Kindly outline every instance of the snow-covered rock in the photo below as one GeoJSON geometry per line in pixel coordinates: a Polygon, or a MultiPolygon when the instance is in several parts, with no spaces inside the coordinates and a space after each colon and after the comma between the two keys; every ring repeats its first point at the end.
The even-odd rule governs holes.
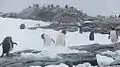
{"type": "Polygon", "coordinates": [[[99,55],[101,54],[97,54],[96,56],[99,67],[106,67],[112,63],[114,61],[115,61],[113,58],[105,56],[99,55]]]}
{"type": "Polygon", "coordinates": [[[40,66],[28,66],[31,67],[42,67],[40,66]]]}
{"type": "Polygon", "coordinates": [[[120,59],[120,50],[116,50],[118,51],[115,51],[115,59],[120,59]]]}
{"type": "Polygon", "coordinates": [[[101,53],[103,55],[107,55],[115,58],[116,53],[108,50],[101,53]]]}
{"type": "Polygon", "coordinates": [[[86,62],[87,63],[79,64],[75,67],[92,67],[91,64],[86,62]]]}
{"type": "Polygon", "coordinates": [[[22,53],[20,57],[21,58],[25,58],[23,59],[28,58],[26,59],[30,58],[32,60],[38,60],[39,57],[39,61],[41,58],[43,60],[45,60],[50,59],[48,60],[53,59],[51,60],[57,59],[61,59],[60,55],[59,57],[58,54],[63,53],[67,54],[72,53],[87,53],[84,51],[72,50],[66,47],[52,47],[54,48],[50,47],[50,48],[47,47],[43,49],[42,50],[41,52],[36,54],[30,53],[22,53]],[[62,50],[61,51],[61,49],[62,49],[62,50]],[[33,57],[34,57],[34,58],[33,59],[33,57]],[[44,58],[45,59],[43,59],[43,58],[44,58]]]}
{"type": "Polygon", "coordinates": [[[67,65],[62,63],[58,65],[49,65],[45,67],[70,67],[67,65]]]}
{"type": "Polygon", "coordinates": [[[87,63],[79,64],[76,66],[74,67],[99,67],[97,66],[92,66],[90,63],[86,62],[87,63]]]}

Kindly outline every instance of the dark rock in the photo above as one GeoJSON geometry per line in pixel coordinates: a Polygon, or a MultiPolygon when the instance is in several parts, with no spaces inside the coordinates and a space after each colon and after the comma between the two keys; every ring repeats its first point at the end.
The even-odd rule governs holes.
{"type": "Polygon", "coordinates": [[[118,46],[114,47],[114,44],[106,45],[108,44],[101,45],[96,43],[96,44],[87,45],[77,46],[71,47],[69,48],[74,49],[82,51],[84,51],[82,50],[94,53],[100,52],[98,53],[108,50],[113,51],[120,50],[120,43],[115,44],[118,46]]]}
{"type": "Polygon", "coordinates": [[[20,29],[25,29],[25,24],[21,24],[20,27],[20,29]]]}
{"type": "Polygon", "coordinates": [[[6,65],[6,67],[26,67],[24,64],[20,63],[16,63],[12,64],[6,65]]]}
{"type": "Polygon", "coordinates": [[[92,63],[90,64],[94,66],[99,64],[97,64],[96,56],[95,58],[96,54],[92,53],[73,53],[71,54],[59,54],[59,56],[63,58],[64,63],[70,65],[71,64],[76,65],[81,64],[87,62],[92,63]]]}

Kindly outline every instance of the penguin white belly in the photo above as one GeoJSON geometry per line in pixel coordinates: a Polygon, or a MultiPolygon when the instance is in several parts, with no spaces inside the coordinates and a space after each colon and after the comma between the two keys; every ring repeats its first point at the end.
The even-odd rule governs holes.
{"type": "Polygon", "coordinates": [[[51,46],[52,41],[50,40],[52,39],[45,39],[44,44],[44,46],[51,46]]]}
{"type": "Polygon", "coordinates": [[[110,35],[112,43],[114,43],[118,41],[118,37],[116,31],[114,30],[110,32],[110,35]]]}
{"type": "Polygon", "coordinates": [[[47,35],[44,35],[44,46],[52,46],[52,42],[51,38],[47,35]]]}
{"type": "Polygon", "coordinates": [[[60,33],[57,38],[56,41],[56,46],[65,46],[65,38],[64,34],[60,33]]]}
{"type": "Polygon", "coordinates": [[[9,39],[10,47],[9,51],[12,51],[13,47],[12,48],[12,43],[9,39]]]}

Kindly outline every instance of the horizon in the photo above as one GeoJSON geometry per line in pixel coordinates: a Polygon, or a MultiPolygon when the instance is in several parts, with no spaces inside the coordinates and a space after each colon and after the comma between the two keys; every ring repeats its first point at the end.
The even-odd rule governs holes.
{"type": "Polygon", "coordinates": [[[74,6],[76,8],[80,10],[84,10],[82,11],[84,12],[91,16],[101,15],[105,16],[116,15],[120,14],[120,10],[119,6],[120,6],[119,2],[120,2],[119,0],[75,0],[77,1],[73,0],[70,1],[66,0],[52,0],[48,2],[48,0],[11,0],[13,1],[9,0],[1,0],[0,5],[0,12],[19,12],[24,9],[28,7],[29,5],[36,4],[40,4],[40,6],[44,5],[44,4],[48,5],[46,4],[52,4],[56,5],[65,6],[66,4],[70,6],[74,6]]]}

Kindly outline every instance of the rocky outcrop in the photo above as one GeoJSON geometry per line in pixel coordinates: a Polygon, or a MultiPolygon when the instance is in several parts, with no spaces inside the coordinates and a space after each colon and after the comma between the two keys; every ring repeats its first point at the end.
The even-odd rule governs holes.
{"type": "MultiPolygon", "coordinates": [[[[91,64],[93,66],[94,66],[98,65],[96,57],[96,54],[102,54],[106,56],[113,57],[115,56],[111,56],[111,53],[105,53],[105,51],[110,50],[114,52],[118,50],[120,50],[120,46],[118,42],[117,47],[115,47],[115,50],[113,46],[114,45],[104,45],[94,44],[90,45],[80,46],[68,47],[71,49],[75,49],[81,51],[87,51],[87,52],[71,53],[61,53],[57,54],[57,56],[53,58],[53,57],[46,56],[42,56],[42,57],[36,54],[38,54],[42,52],[40,51],[30,49],[32,50],[25,50],[19,51],[12,53],[12,56],[6,57],[8,56],[4,56],[3,58],[0,58],[0,66],[3,67],[22,67],[20,66],[24,67],[35,66],[39,66],[44,67],[48,65],[59,65],[61,63],[67,64],[70,67],[74,65],[82,64],[83,63],[87,62],[91,64]]],[[[111,64],[112,66],[110,67],[114,67],[114,66],[119,64],[119,62],[117,61],[116,61],[111,64]]]]}
{"type": "Polygon", "coordinates": [[[81,51],[82,50],[94,53],[98,53],[109,50],[111,51],[115,51],[120,50],[120,43],[117,43],[116,46],[114,44],[106,45],[108,44],[104,45],[106,44],[102,45],[98,44],[97,43],[95,44],[88,45],[78,46],[70,47],[71,49],[75,49],[81,51]],[[115,46],[115,47],[114,48],[114,46],[115,46]]]}
{"type": "Polygon", "coordinates": [[[44,67],[48,65],[57,65],[61,63],[67,64],[68,66],[73,65],[77,65],[81,63],[88,62],[89,62],[93,65],[97,65],[96,58],[95,59],[95,54],[93,53],[94,54],[90,53],[76,53],[62,54],[58,54],[58,57],[54,58],[52,58],[45,56],[44,57],[34,56],[27,55],[27,57],[23,55],[22,57],[21,53],[27,54],[25,53],[30,53],[37,52],[39,51],[31,50],[22,50],[24,51],[19,51],[11,54],[13,54],[13,55],[9,57],[6,56],[2,58],[0,58],[0,66],[3,67],[24,67],[35,66],[39,66],[44,67]]]}

